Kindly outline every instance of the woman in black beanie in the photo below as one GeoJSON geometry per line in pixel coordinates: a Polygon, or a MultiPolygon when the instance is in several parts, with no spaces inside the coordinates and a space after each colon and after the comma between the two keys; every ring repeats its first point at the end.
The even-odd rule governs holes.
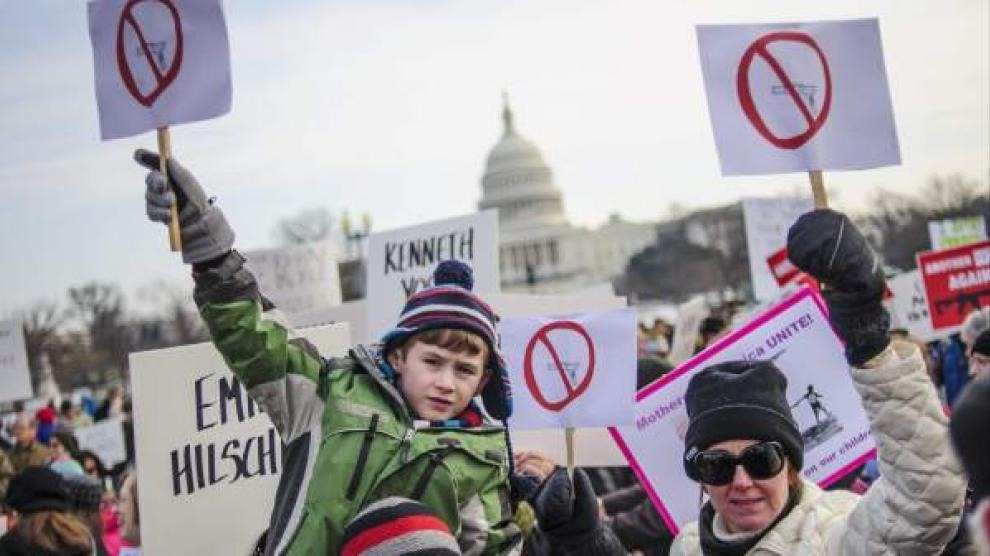
{"type": "Polygon", "coordinates": [[[884,286],[882,264],[847,216],[828,210],[819,210],[803,215],[788,233],[788,253],[793,264],[821,282],[833,327],[846,344],[845,352],[856,388],[861,395],[877,445],[882,476],[863,497],[844,491],[825,492],[800,477],[805,446],[785,396],[787,380],[772,362],[728,362],[704,369],[691,379],[684,399],[690,421],[685,438],[684,467],[689,477],[700,483],[709,496],[698,521],[683,528],[672,546],[671,555],[741,555],[756,554],[807,555],[900,554],[937,555],[953,537],[959,522],[966,482],[949,445],[947,422],[916,345],[888,340],[889,318],[882,305],[884,286]]]}
{"type": "Polygon", "coordinates": [[[98,554],[96,543],[86,524],[73,514],[70,498],[59,474],[46,467],[37,466],[27,468],[11,479],[5,503],[16,512],[16,518],[11,529],[0,538],[0,556],[88,556],[98,554]]]}

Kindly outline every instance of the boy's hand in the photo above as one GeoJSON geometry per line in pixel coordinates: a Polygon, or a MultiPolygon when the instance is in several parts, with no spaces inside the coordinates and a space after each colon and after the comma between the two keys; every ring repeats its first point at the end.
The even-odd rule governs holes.
{"type": "Polygon", "coordinates": [[[183,244],[183,261],[190,264],[205,262],[222,256],[230,252],[234,239],[234,234],[221,211],[207,196],[193,175],[172,158],[168,159],[168,184],[159,169],[159,157],[156,153],[139,148],[134,155],[136,161],[150,171],[146,179],[146,211],[150,220],[168,224],[171,218],[169,210],[174,199],[178,203],[179,223],[183,244]]]}
{"type": "Polygon", "coordinates": [[[547,454],[538,451],[520,450],[514,452],[513,456],[516,473],[533,477],[540,483],[546,480],[556,468],[556,463],[547,454]]]}
{"type": "Polygon", "coordinates": [[[889,316],[882,305],[885,282],[880,259],[850,219],[843,214],[830,210],[815,210],[801,216],[788,232],[788,257],[795,266],[826,285],[821,294],[829,306],[829,317],[839,335],[846,343],[846,358],[852,366],[860,366],[883,351],[888,344],[889,316]]]}

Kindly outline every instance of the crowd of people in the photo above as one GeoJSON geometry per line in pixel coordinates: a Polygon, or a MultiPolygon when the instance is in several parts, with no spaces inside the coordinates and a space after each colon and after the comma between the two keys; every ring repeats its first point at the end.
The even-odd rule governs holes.
{"type": "MultiPolygon", "coordinates": [[[[850,220],[840,213],[821,209],[801,216],[788,233],[788,253],[793,264],[820,282],[832,326],[843,341],[852,379],[866,412],[877,447],[876,459],[825,490],[803,478],[805,442],[786,397],[787,377],[772,360],[728,361],[701,369],[692,376],[684,399],[688,418],[681,461],[684,475],[697,483],[704,501],[696,520],[672,532],[635,476],[623,468],[575,468],[572,473],[541,452],[513,449],[509,420],[514,405],[506,367],[499,350],[496,312],[474,291],[472,269],[459,261],[444,261],[435,271],[433,285],[409,296],[393,329],[377,345],[355,345],[346,358],[325,358],[281,320],[234,248],[234,231],[190,172],[171,159],[164,177],[156,154],[139,150],[135,158],[147,169],[146,212],[152,221],[169,222],[171,203],[178,203],[184,262],[191,264],[197,303],[217,349],[278,430],[284,444],[282,471],[269,527],[256,545],[255,554],[524,554],[529,555],[990,554],[990,307],[975,311],[951,341],[925,345],[892,328],[882,302],[886,283],[877,256],[850,220]]],[[[78,452],[72,429],[127,411],[119,391],[91,413],[71,405],[17,413],[9,429],[13,444],[0,453],[0,495],[4,496],[6,534],[0,538],[0,554],[120,554],[125,546],[138,546],[135,475],[126,467],[107,471],[95,455],[78,452]]],[[[640,329],[638,382],[641,388],[671,371],[672,326],[659,321],[640,329]]],[[[703,320],[694,349],[699,352],[726,332],[734,318],[729,310],[703,320]]]]}
{"type": "Polygon", "coordinates": [[[0,530],[5,533],[0,539],[0,555],[80,555],[119,556],[125,548],[140,546],[134,465],[133,430],[130,424],[129,406],[120,388],[111,388],[98,406],[91,398],[83,397],[77,405],[67,398],[56,407],[55,400],[33,411],[27,411],[22,403],[15,404],[14,411],[6,415],[0,431],[0,530]],[[120,420],[127,460],[108,467],[94,451],[80,448],[75,431],[112,418],[120,420]]]}

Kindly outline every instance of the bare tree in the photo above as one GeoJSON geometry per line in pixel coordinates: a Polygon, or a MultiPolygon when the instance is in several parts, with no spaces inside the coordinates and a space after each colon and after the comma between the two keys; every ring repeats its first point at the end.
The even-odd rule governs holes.
{"type": "Polygon", "coordinates": [[[325,206],[309,209],[305,209],[292,216],[279,220],[275,229],[275,235],[280,244],[293,245],[331,239],[333,234],[336,218],[325,206]]]}
{"type": "Polygon", "coordinates": [[[69,289],[69,297],[71,306],[70,315],[81,323],[89,341],[91,351],[96,355],[100,355],[105,364],[102,370],[104,380],[122,378],[106,374],[106,371],[121,373],[127,368],[128,355],[132,346],[131,331],[126,320],[124,297],[116,285],[94,282],[82,286],[69,289]]]}
{"type": "Polygon", "coordinates": [[[47,300],[37,302],[22,313],[27,356],[33,382],[37,383],[38,379],[37,374],[40,370],[42,353],[47,353],[51,356],[53,352],[59,351],[60,347],[59,329],[66,320],[65,314],[56,302],[47,300]]]}

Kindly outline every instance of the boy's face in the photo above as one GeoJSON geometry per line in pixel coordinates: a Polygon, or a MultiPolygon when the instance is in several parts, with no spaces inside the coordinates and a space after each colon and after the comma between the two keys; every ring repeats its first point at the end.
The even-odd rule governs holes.
{"type": "Polygon", "coordinates": [[[488,380],[483,353],[454,352],[440,347],[413,340],[407,348],[389,353],[389,362],[399,376],[398,386],[414,414],[421,419],[436,421],[450,419],[460,414],[488,380]]]}

